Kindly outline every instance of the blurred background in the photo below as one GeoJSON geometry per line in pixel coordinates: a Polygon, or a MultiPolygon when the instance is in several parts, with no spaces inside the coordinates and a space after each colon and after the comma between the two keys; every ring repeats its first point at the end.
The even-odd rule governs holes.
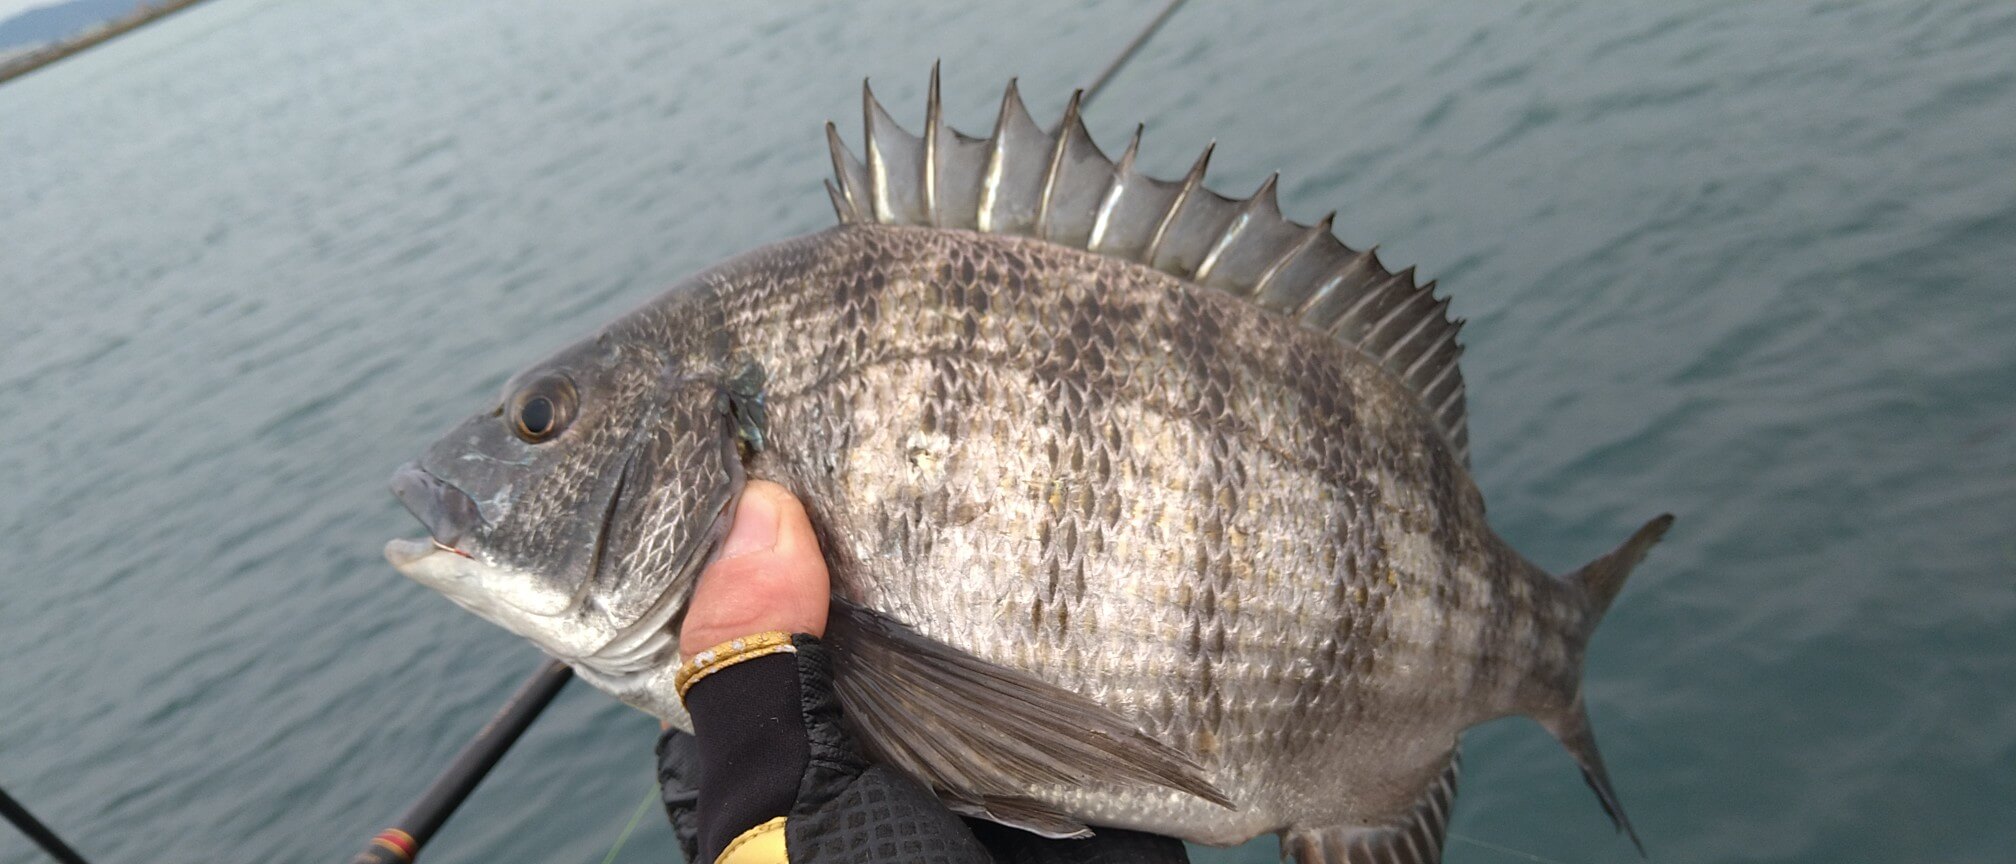
{"type": "MultiPolygon", "coordinates": [[[[0,86],[0,781],[101,864],[152,860],[343,861],[417,793],[540,658],[534,648],[392,573],[378,549],[417,527],[385,491],[384,478],[520,368],[714,260],[830,224],[822,122],[858,140],[863,76],[914,130],[930,63],[943,58],[948,118],[983,134],[1011,75],[1046,124],[1154,14],[1163,0],[994,4],[691,4],[498,0],[212,0],[0,86]]],[[[1609,616],[1592,650],[1587,693],[1619,790],[1656,861],[2007,861],[2016,842],[2016,97],[2016,6],[2003,2],[1312,2],[1187,4],[1098,99],[1087,119],[1109,150],[1145,121],[1144,161],[1171,176],[1216,138],[1212,186],[1241,195],[1279,169],[1284,209],[1305,222],[1337,207],[1340,236],[1440,280],[1465,328],[1476,474],[1501,534],[1551,570],[1577,567],[1662,510],[1680,518],[1609,616]]],[[[428,861],[601,862],[651,786],[653,721],[575,683],[428,849],[428,861]]],[[[1506,720],[1471,733],[1449,862],[1634,861],[1556,744],[1532,723],[1506,720]]],[[[615,861],[677,861],[662,815],[652,809],[615,861]]],[[[1197,862],[1272,862],[1266,838],[1197,862]]],[[[0,37],[48,7],[0,0],[0,37]]],[[[24,839],[0,830],[0,861],[40,861],[24,839]]]]}

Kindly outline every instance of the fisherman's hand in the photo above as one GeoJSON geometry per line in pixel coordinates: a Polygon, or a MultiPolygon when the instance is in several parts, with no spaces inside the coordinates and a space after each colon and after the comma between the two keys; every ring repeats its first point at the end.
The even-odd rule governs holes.
{"type": "Polygon", "coordinates": [[[930,791],[890,767],[871,763],[841,723],[828,649],[821,643],[830,592],[829,575],[803,507],[783,488],[764,481],[751,481],[743,492],[729,535],[702,575],[681,630],[683,698],[698,736],[668,730],[658,744],[659,774],[669,814],[689,861],[725,864],[872,864],[920,862],[936,864],[1164,864],[1187,861],[1182,844],[1172,839],[1104,828],[1091,840],[1045,840],[1015,829],[964,820],[945,808],[930,791]]]}

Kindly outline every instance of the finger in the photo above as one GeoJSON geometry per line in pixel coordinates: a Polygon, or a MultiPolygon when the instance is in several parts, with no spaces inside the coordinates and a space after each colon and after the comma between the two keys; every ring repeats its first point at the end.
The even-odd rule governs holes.
{"type": "Polygon", "coordinates": [[[703,570],[680,632],[681,657],[688,659],[700,651],[743,636],[772,630],[823,635],[830,589],[828,570],[804,509],[787,490],[773,482],[752,480],[744,488],[729,532],[714,560],[703,570]]]}

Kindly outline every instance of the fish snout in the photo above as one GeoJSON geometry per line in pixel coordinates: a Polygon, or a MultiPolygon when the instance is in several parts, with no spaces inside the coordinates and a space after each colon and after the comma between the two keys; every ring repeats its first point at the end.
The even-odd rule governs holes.
{"type": "Polygon", "coordinates": [[[415,463],[409,463],[396,470],[390,481],[391,492],[426,528],[436,543],[459,552],[461,543],[484,524],[476,503],[463,491],[431,474],[415,463]]]}

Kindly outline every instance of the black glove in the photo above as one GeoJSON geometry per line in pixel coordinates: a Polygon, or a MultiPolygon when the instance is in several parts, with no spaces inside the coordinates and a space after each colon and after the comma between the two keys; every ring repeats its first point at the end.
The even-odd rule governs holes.
{"type": "Polygon", "coordinates": [[[748,844],[738,852],[752,853],[763,834],[780,835],[793,864],[1188,864],[1183,845],[1174,839],[1109,828],[1086,840],[1049,840],[1015,829],[959,817],[944,807],[932,792],[887,766],[868,762],[840,721],[840,708],[833,689],[830,656],[817,638],[801,634],[791,637],[792,652],[774,653],[722,665],[690,683],[684,699],[700,738],[669,729],[658,742],[659,777],[668,815],[689,862],[713,864],[731,844],[748,844]]]}

